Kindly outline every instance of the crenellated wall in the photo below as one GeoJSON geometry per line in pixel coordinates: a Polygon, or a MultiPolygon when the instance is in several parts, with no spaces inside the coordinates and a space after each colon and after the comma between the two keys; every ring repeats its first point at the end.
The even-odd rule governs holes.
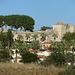
{"type": "Polygon", "coordinates": [[[73,25],[70,23],[66,24],[63,22],[59,22],[61,21],[57,22],[57,23],[53,25],[53,30],[58,32],[58,37],[60,41],[66,32],[72,32],[70,33],[75,32],[75,25],[73,25]]]}
{"type": "MultiPolygon", "coordinates": [[[[55,34],[57,34],[58,38],[57,37],[55,41],[61,41],[62,38],[66,32],[75,32],[75,25],[73,25],[70,23],[66,24],[63,22],[60,21],[55,24],[53,24],[53,29],[48,29],[45,31],[35,31],[31,32],[27,31],[14,31],[13,29],[12,33],[14,34],[14,39],[13,37],[14,40],[18,38],[17,37],[18,35],[22,35],[24,39],[23,38],[24,42],[26,40],[25,35],[25,34],[30,33],[31,36],[29,40],[31,41],[34,40],[32,36],[35,34],[38,34],[38,36],[37,40],[41,41],[41,35],[40,37],[41,33],[43,33],[47,34],[45,42],[50,42],[51,40],[54,41],[54,39],[52,35],[55,34]]],[[[9,30],[7,29],[3,29],[3,32],[7,32],[9,30]]],[[[2,30],[2,28],[0,28],[0,33],[2,30]]]]}

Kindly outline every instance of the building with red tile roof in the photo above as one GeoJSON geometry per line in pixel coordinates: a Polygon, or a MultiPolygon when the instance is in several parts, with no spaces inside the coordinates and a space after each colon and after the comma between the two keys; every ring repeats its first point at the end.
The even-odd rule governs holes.
{"type": "Polygon", "coordinates": [[[50,48],[51,42],[44,42],[42,43],[41,44],[41,48],[47,49],[48,51],[49,46],[50,48]]]}

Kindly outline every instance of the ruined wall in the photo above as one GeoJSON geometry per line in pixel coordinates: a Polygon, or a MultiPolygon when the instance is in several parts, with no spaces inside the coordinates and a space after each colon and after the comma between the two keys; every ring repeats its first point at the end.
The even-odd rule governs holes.
{"type": "MultiPolygon", "coordinates": [[[[57,23],[53,25],[53,29],[48,29],[45,31],[36,31],[32,32],[24,31],[12,31],[12,32],[14,35],[14,40],[18,38],[17,37],[19,34],[23,36],[24,40],[23,38],[24,42],[26,40],[25,35],[26,33],[30,33],[31,34],[31,38],[30,36],[29,40],[32,41],[34,40],[32,36],[32,35],[37,34],[38,34],[38,36],[37,40],[41,41],[39,40],[41,40],[41,35],[40,37],[41,33],[45,33],[49,36],[46,37],[47,40],[44,41],[47,42],[54,41],[54,39],[52,35],[55,34],[57,34],[58,38],[56,38],[56,41],[61,41],[62,38],[66,32],[75,32],[75,25],[73,25],[70,23],[66,24],[63,22],[60,21],[58,22],[57,23]]],[[[7,32],[8,29],[3,29],[3,32],[7,32]]],[[[1,27],[0,29],[0,33],[2,31],[1,27]]]]}
{"type": "Polygon", "coordinates": [[[66,26],[64,25],[53,25],[53,29],[55,32],[55,29],[58,33],[58,38],[60,41],[62,37],[66,32],[66,26]]]}
{"type": "Polygon", "coordinates": [[[57,22],[57,23],[53,25],[53,30],[58,32],[58,38],[60,41],[66,32],[72,32],[70,33],[75,32],[75,25],[73,25],[70,23],[66,24],[63,22],[59,22],[61,21],[57,22]]]}

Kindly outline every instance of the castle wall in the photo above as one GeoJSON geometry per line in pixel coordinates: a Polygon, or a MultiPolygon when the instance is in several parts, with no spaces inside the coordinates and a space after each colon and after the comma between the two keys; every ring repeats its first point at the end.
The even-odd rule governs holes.
{"type": "MultiPolygon", "coordinates": [[[[32,41],[34,40],[32,36],[35,34],[39,34],[38,35],[37,41],[38,39],[40,42],[41,39],[41,35],[40,37],[41,33],[45,33],[49,36],[46,37],[47,40],[44,40],[47,42],[54,41],[54,39],[52,35],[55,34],[57,34],[58,38],[56,38],[56,41],[61,41],[62,38],[66,32],[75,32],[75,25],[73,25],[70,23],[66,24],[62,22],[56,22],[58,23],[53,25],[53,29],[48,29],[45,31],[36,31],[32,32],[24,31],[12,31],[12,32],[14,35],[14,40],[18,38],[17,37],[18,35],[22,35],[24,39],[23,38],[24,42],[26,40],[25,35],[26,34],[30,33],[31,34],[31,38],[30,36],[29,40],[32,41]]],[[[3,32],[7,32],[8,29],[3,29],[3,32]]],[[[2,30],[2,28],[0,28],[0,33],[2,30]]]]}
{"type": "Polygon", "coordinates": [[[70,26],[70,31],[71,33],[74,32],[74,26],[72,26],[74,25],[70,26]]]}
{"type": "Polygon", "coordinates": [[[71,25],[67,24],[66,26],[66,30],[68,31],[65,32],[72,32],[70,33],[74,32],[73,25],[69,24],[71,25]]]}
{"type": "Polygon", "coordinates": [[[75,25],[73,25],[73,32],[75,32],[75,25]]]}
{"type": "Polygon", "coordinates": [[[58,40],[61,40],[63,36],[66,32],[66,26],[64,25],[53,25],[53,30],[56,31],[57,31],[58,35],[58,40]]]}

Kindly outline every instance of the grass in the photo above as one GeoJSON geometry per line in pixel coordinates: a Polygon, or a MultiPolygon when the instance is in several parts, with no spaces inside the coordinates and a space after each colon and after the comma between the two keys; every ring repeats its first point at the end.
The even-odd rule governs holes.
{"type": "Polygon", "coordinates": [[[45,67],[41,65],[35,64],[37,63],[23,64],[9,63],[0,63],[0,75],[58,75],[58,72],[62,71],[66,69],[66,67],[58,68],[60,67],[55,67],[52,65],[48,67],[45,67]]]}

